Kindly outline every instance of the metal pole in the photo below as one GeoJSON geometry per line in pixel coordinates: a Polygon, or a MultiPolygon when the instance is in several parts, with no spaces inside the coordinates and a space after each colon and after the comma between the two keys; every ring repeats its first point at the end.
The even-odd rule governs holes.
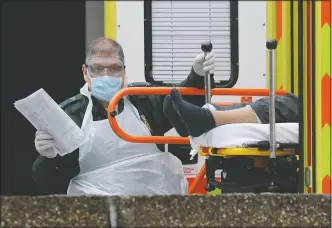
{"type": "MultiPolygon", "coordinates": [[[[209,72],[205,72],[204,78],[205,92],[205,102],[206,104],[210,104],[211,102],[211,83],[210,76],[209,72]]],[[[213,46],[212,45],[210,42],[205,42],[201,44],[201,49],[204,53],[204,61],[207,54],[212,51],[213,46]]],[[[208,191],[214,190],[214,186],[212,186],[208,179],[207,184],[208,185],[204,188],[208,191]]],[[[205,159],[205,164],[203,168],[200,170],[203,170],[204,168],[205,174],[204,174],[206,177],[207,165],[208,161],[209,161],[207,156],[205,159]]]]}
{"type": "MultiPolygon", "coordinates": [[[[210,76],[209,72],[205,72],[205,102],[206,104],[210,104],[211,102],[211,83],[210,76]]],[[[207,55],[206,53],[205,56],[207,55]]]]}
{"type": "MultiPolygon", "coordinates": [[[[210,104],[211,102],[211,83],[210,76],[209,72],[205,72],[204,80],[205,88],[205,102],[206,104],[210,104]]],[[[202,43],[201,48],[204,53],[204,60],[206,56],[209,52],[211,52],[213,47],[211,43],[209,42],[204,42],[206,43],[202,43]]]]}
{"type": "Polygon", "coordinates": [[[277,44],[276,40],[268,40],[266,44],[266,45],[269,50],[269,87],[270,94],[269,92],[270,98],[269,113],[270,133],[270,158],[276,158],[276,149],[275,128],[275,71],[276,73],[275,64],[275,50],[277,46],[277,44]]]}
{"type": "Polygon", "coordinates": [[[269,110],[270,130],[270,146],[271,151],[270,158],[275,158],[276,156],[276,152],[275,129],[275,67],[273,63],[274,63],[275,59],[274,50],[269,50],[269,59],[270,73],[269,71],[270,77],[270,81],[269,85],[270,89],[270,103],[269,110]]]}

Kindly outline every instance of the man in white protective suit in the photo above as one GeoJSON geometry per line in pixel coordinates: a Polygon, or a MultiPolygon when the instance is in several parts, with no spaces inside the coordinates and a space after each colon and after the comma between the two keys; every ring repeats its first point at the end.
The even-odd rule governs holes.
{"type": "MultiPolygon", "coordinates": [[[[33,176],[42,194],[73,194],[126,195],[187,194],[187,182],[184,175],[181,161],[173,155],[167,152],[163,152],[154,144],[131,143],[123,140],[115,134],[109,124],[107,117],[107,107],[114,94],[126,86],[139,86],[143,84],[126,84],[126,75],[124,55],[121,45],[113,40],[101,37],[93,41],[87,50],[85,63],[82,67],[83,76],[86,83],[81,89],[79,94],[62,102],[60,106],[86,134],[86,139],[83,145],[72,152],[62,157],[58,155],[57,143],[48,132],[37,131],[35,141],[36,150],[40,154],[33,165],[33,176]]],[[[120,101],[117,107],[117,114],[116,119],[121,129],[129,134],[137,136],[162,135],[173,127],[164,114],[168,110],[163,110],[163,104],[165,96],[157,95],[142,96],[136,95],[126,97],[120,101]]],[[[186,79],[177,85],[171,84],[166,86],[192,87],[204,88],[204,74],[207,70],[211,75],[211,86],[215,87],[213,76],[215,64],[215,55],[213,51],[204,57],[204,53],[199,54],[194,59],[191,71],[186,79]]],[[[197,106],[204,106],[204,96],[184,96],[185,100],[197,106]]]]}

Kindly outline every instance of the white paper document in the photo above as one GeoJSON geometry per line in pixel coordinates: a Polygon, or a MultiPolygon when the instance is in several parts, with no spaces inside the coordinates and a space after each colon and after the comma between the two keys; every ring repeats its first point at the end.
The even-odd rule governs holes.
{"type": "Polygon", "coordinates": [[[29,96],[14,103],[15,108],[38,130],[44,131],[52,136],[56,144],[60,156],[70,153],[77,149],[83,143],[85,139],[84,133],[77,125],[61,108],[42,88],[38,90],[29,96]]]}

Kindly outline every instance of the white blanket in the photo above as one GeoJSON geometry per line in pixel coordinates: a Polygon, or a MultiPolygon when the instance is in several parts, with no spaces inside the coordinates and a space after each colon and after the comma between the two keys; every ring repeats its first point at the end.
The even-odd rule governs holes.
{"type": "MultiPolygon", "coordinates": [[[[269,135],[270,133],[269,124],[241,123],[243,124],[230,124],[219,126],[204,134],[198,137],[192,137],[190,140],[193,150],[190,155],[195,155],[201,145],[203,147],[226,148],[232,148],[243,147],[244,144],[249,144],[256,143],[260,141],[269,141],[269,135]]],[[[275,125],[276,129],[276,143],[298,143],[298,136],[299,129],[298,123],[278,123],[275,125]]]]}

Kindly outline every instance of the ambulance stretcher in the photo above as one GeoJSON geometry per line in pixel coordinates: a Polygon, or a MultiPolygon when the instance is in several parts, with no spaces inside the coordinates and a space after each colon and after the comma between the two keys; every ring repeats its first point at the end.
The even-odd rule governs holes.
{"type": "MultiPolygon", "coordinates": [[[[206,190],[210,192],[216,189],[220,189],[224,192],[297,192],[297,184],[299,163],[297,151],[298,143],[298,123],[275,123],[275,94],[280,95],[284,95],[289,92],[282,90],[275,90],[275,70],[274,61],[277,44],[276,40],[268,40],[266,46],[269,50],[269,62],[270,90],[266,89],[251,89],[219,88],[211,89],[210,82],[210,77],[207,72],[205,76],[205,90],[190,88],[177,88],[182,95],[205,95],[206,100],[206,104],[211,104],[211,95],[266,96],[270,96],[269,124],[251,124],[247,123],[239,124],[231,124],[219,126],[204,134],[191,140],[187,137],[169,136],[132,136],[121,130],[116,121],[116,107],[121,98],[127,95],[140,95],[144,94],[165,95],[169,94],[172,88],[166,87],[134,87],[124,89],[115,94],[108,107],[108,118],[111,127],[118,136],[124,140],[131,142],[138,143],[175,144],[191,144],[197,151],[199,155],[206,157],[205,163],[201,168],[194,181],[189,187],[188,193],[193,194],[205,175],[207,179],[206,190]],[[216,172],[220,172],[222,181],[216,181],[216,172]]],[[[212,44],[206,43],[202,45],[202,49],[206,54],[212,50],[212,44]]]]}

